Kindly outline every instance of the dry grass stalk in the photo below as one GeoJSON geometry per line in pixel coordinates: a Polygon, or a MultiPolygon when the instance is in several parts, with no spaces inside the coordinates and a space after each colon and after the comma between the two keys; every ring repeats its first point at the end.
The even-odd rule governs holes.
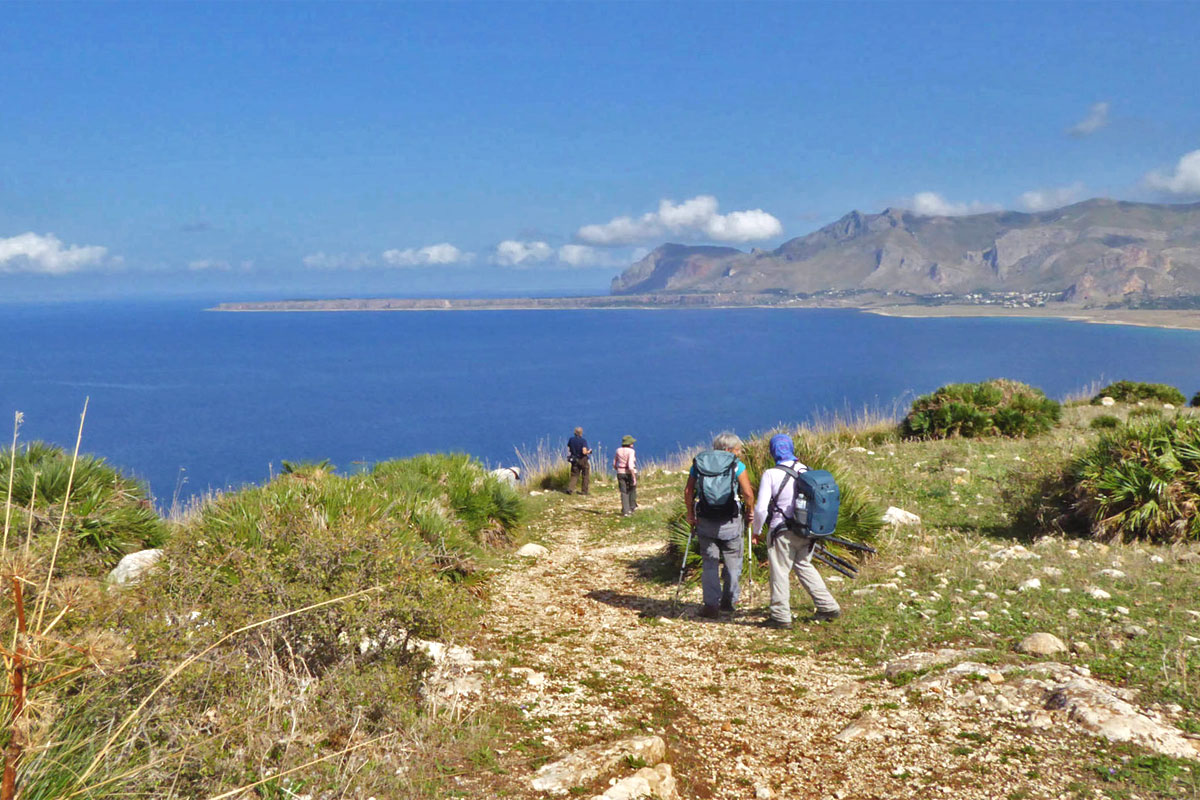
{"type": "Polygon", "coordinates": [[[223,636],[205,649],[186,658],[173,668],[142,700],[126,717],[110,736],[89,765],[77,778],[74,785],[79,788],[70,796],[75,796],[87,790],[84,783],[99,767],[107,757],[119,738],[142,713],[151,700],[179,674],[190,665],[208,654],[237,635],[250,631],[281,620],[323,607],[339,603],[382,590],[383,586],[375,586],[366,589],[313,604],[243,626],[223,636]]]}
{"type": "Polygon", "coordinates": [[[36,627],[40,628],[45,609],[46,600],[49,595],[49,591],[67,517],[68,508],[72,490],[84,425],[90,398],[85,398],[83,410],[81,414],[79,427],[70,470],[60,518],[50,564],[46,577],[46,582],[42,595],[39,599],[36,627]]]}
{"type": "Polygon", "coordinates": [[[12,512],[12,497],[16,463],[15,459],[19,428],[23,420],[23,413],[17,410],[14,415],[14,422],[12,442],[10,452],[9,474],[5,506],[5,516],[3,534],[3,543],[0,547],[0,554],[7,552],[7,544],[10,528],[12,512]]]}

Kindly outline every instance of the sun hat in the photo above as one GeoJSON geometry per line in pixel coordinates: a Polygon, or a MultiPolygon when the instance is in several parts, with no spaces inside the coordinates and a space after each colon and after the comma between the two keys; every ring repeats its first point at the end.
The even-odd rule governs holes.
{"type": "Polygon", "coordinates": [[[637,441],[634,437],[630,435],[624,435],[622,438],[622,446],[625,447],[631,446],[637,441]]]}

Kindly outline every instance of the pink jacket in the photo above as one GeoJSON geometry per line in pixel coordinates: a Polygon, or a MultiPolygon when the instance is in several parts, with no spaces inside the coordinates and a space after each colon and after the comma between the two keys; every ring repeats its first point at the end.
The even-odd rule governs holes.
{"type": "Polygon", "coordinates": [[[614,470],[618,473],[628,473],[637,474],[636,461],[636,455],[634,449],[630,447],[620,447],[615,452],[613,464],[614,470]]]}

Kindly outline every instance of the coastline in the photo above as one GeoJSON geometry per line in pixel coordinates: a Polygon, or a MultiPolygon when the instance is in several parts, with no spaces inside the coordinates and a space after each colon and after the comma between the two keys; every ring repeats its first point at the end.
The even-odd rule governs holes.
{"type": "Polygon", "coordinates": [[[806,310],[811,309],[832,309],[853,310],[882,316],[912,318],[950,318],[993,317],[1033,319],[1060,319],[1083,323],[1200,331],[1200,309],[1091,309],[1072,306],[1020,308],[961,304],[936,306],[909,304],[902,305],[854,302],[857,298],[785,300],[773,295],[734,296],[727,294],[702,295],[650,295],[529,298],[453,299],[435,298],[421,299],[299,300],[267,302],[222,303],[207,310],[230,313],[250,313],[455,311],[618,310],[722,309],[757,308],[806,310]]]}
{"type": "Polygon", "coordinates": [[[862,311],[883,316],[918,318],[949,318],[994,317],[1045,319],[1060,319],[1091,324],[1121,325],[1179,330],[1200,330],[1200,310],[1174,310],[1051,308],[1010,308],[964,305],[948,305],[944,306],[913,306],[861,307],[862,311]]]}

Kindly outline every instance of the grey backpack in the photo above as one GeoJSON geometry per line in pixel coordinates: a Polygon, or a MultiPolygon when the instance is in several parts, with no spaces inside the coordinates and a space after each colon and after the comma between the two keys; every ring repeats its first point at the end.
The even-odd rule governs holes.
{"type": "Polygon", "coordinates": [[[693,464],[696,479],[695,483],[698,506],[697,510],[698,516],[708,519],[726,521],[734,518],[739,512],[737,497],[737,459],[734,454],[723,450],[711,450],[702,452],[695,457],[693,464]]]}

